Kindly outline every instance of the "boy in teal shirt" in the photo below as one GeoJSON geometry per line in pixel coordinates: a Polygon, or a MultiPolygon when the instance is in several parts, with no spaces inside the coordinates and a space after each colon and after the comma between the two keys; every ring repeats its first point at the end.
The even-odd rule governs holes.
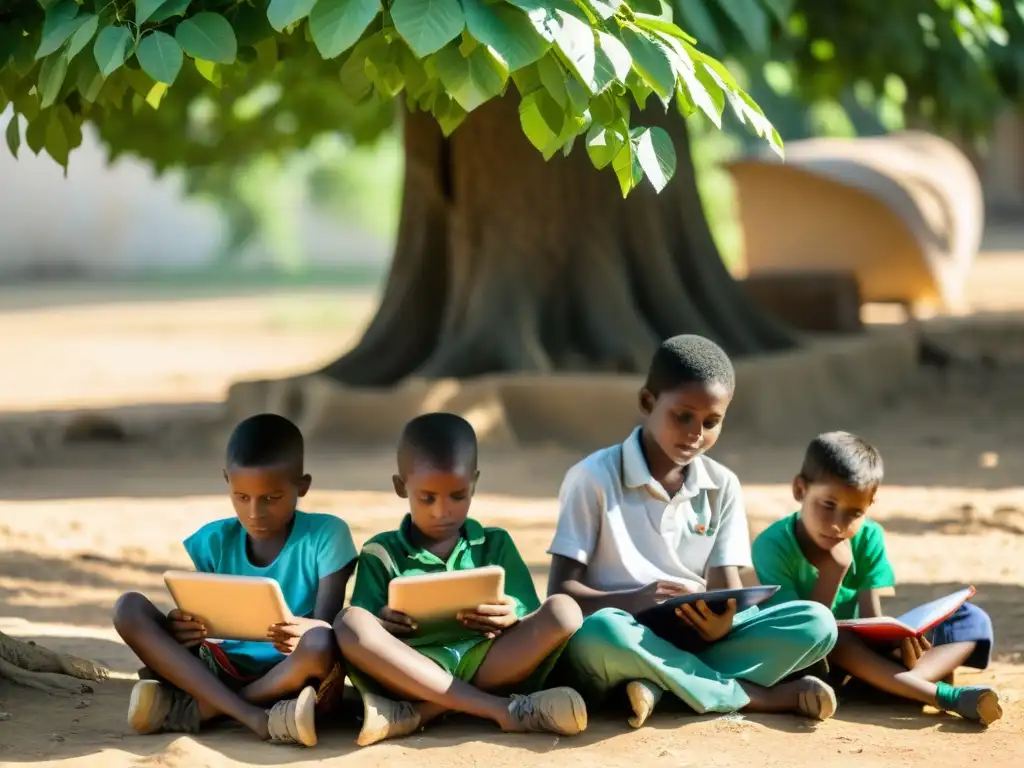
{"type": "MultiPolygon", "coordinates": [[[[800,511],[773,524],[758,537],[753,546],[753,561],[760,583],[782,585],[772,600],[779,604],[798,599],[811,600],[829,607],[838,620],[882,616],[880,597],[895,586],[895,576],[887,556],[882,526],[866,517],[884,473],[880,453],[864,440],[843,431],[820,435],[808,446],[802,469],[793,482],[794,497],[801,505],[800,511]]],[[[959,666],[983,668],[988,664],[993,638],[990,618],[979,607],[966,602],[956,613],[924,637],[904,640],[899,648],[868,645],[853,632],[843,630],[828,660],[841,674],[855,677],[885,692],[934,706],[986,725],[1002,716],[997,692],[988,687],[956,687],[947,682],[959,666]]]]}
{"type": "Polygon", "coordinates": [[[580,695],[568,688],[538,690],[561,649],[583,620],[578,605],[562,595],[540,602],[527,567],[506,530],[484,527],[467,517],[478,477],[476,436],[470,424],[456,415],[433,412],[410,421],[403,431],[398,450],[398,474],[393,477],[396,494],[408,500],[410,509],[397,530],[374,536],[362,549],[350,608],[335,622],[335,632],[352,681],[363,697],[365,717],[358,741],[363,746],[410,733],[446,711],[457,711],[493,720],[506,731],[547,731],[571,736],[586,728],[586,710],[580,695]],[[504,567],[506,599],[499,605],[484,605],[436,626],[417,627],[411,618],[388,608],[388,584],[392,578],[416,574],[448,572],[494,565],[504,567]],[[498,696],[490,691],[533,691],[526,695],[498,696]]]}
{"type": "Polygon", "coordinates": [[[114,612],[114,627],[146,666],[144,679],[134,687],[129,706],[128,724],[138,733],[165,731],[195,732],[205,722],[223,714],[237,720],[266,740],[315,746],[314,709],[343,679],[330,623],[342,608],[347,584],[356,564],[356,550],[347,524],[336,516],[296,511],[297,500],[307,494],[312,479],[303,470],[303,438],[296,426],[279,415],[263,414],[242,421],[229,438],[225,474],[236,516],[211,522],[184,541],[184,546],[198,572],[270,578],[278,582],[295,622],[268,627],[266,642],[234,641],[210,642],[201,619],[174,609],[166,616],[141,594],[129,593],[120,598],[114,612]],[[320,683],[319,690],[309,685],[310,680],[320,683]]]}

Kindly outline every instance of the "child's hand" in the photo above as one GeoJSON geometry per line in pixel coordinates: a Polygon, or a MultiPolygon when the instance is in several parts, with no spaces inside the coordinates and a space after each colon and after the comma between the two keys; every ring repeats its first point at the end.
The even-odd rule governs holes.
{"type": "Polygon", "coordinates": [[[397,636],[405,636],[410,634],[417,629],[417,625],[412,618],[405,614],[391,609],[385,605],[379,612],[378,619],[383,627],[391,634],[397,636]]]}
{"type": "Polygon", "coordinates": [[[268,630],[267,637],[277,651],[287,655],[292,653],[297,647],[303,635],[308,631],[317,627],[332,628],[327,622],[308,618],[295,618],[288,622],[272,625],[268,630]]]}
{"type": "Polygon", "coordinates": [[[923,637],[916,637],[904,638],[901,643],[900,652],[901,661],[908,670],[912,670],[917,664],[926,651],[932,648],[932,645],[927,638],[923,637]]]}
{"type": "Polygon", "coordinates": [[[514,602],[509,598],[505,598],[501,603],[492,605],[481,605],[471,611],[460,612],[456,617],[465,627],[480,632],[490,639],[497,637],[502,631],[515,625],[520,620],[516,614],[514,602]]]}
{"type": "Polygon", "coordinates": [[[678,583],[663,581],[654,581],[637,591],[638,603],[638,608],[642,610],[661,603],[674,597],[690,594],[690,590],[678,583]]]}
{"type": "Polygon", "coordinates": [[[726,611],[721,614],[715,614],[702,599],[694,605],[682,605],[676,609],[676,615],[692,628],[696,630],[703,640],[707,642],[715,642],[728,634],[732,627],[733,621],[737,608],[735,599],[728,599],[726,611]]]}
{"type": "Polygon", "coordinates": [[[198,645],[205,639],[207,632],[204,624],[194,616],[184,613],[179,609],[175,608],[168,613],[169,631],[177,642],[186,647],[193,647],[198,645]]]}
{"type": "Polygon", "coordinates": [[[845,572],[850,568],[853,558],[852,549],[849,540],[843,540],[831,549],[827,551],[826,564],[845,572]]]}

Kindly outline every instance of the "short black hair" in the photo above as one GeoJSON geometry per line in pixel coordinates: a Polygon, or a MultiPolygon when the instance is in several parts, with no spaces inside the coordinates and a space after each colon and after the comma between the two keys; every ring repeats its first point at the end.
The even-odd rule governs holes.
{"type": "Polygon", "coordinates": [[[465,465],[476,471],[478,458],[478,445],[476,433],[470,423],[460,416],[451,413],[435,412],[421,415],[411,420],[405,425],[400,438],[397,451],[399,473],[404,476],[411,471],[416,462],[423,461],[442,471],[465,465]]]}
{"type": "Polygon", "coordinates": [[[665,391],[676,389],[684,385],[695,383],[707,385],[721,384],[731,393],[735,388],[735,371],[731,361],[723,349],[710,339],[697,335],[688,334],[674,336],[662,342],[652,358],[644,387],[656,397],[665,391]]]}
{"type": "Polygon", "coordinates": [[[253,468],[283,465],[296,467],[301,473],[304,461],[304,440],[301,432],[295,424],[285,417],[270,413],[264,413],[247,418],[236,426],[229,438],[226,451],[226,463],[229,468],[253,468]]]}
{"type": "Polygon", "coordinates": [[[883,481],[884,469],[881,454],[874,446],[856,435],[843,431],[835,431],[821,434],[813,439],[807,448],[799,477],[809,484],[830,480],[836,480],[848,486],[863,490],[877,487],[883,481]]]}

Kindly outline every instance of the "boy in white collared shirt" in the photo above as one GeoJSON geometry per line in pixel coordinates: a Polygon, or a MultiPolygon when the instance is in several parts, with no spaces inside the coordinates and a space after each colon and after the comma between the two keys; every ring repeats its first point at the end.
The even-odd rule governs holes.
{"type": "Polygon", "coordinates": [[[703,337],[688,335],[667,339],[655,354],[639,400],[644,422],[622,443],[592,454],[567,472],[560,494],[561,514],[549,552],[553,557],[548,592],[572,595],[589,615],[565,651],[561,667],[579,689],[596,702],[624,684],[635,714],[629,723],[639,728],[667,689],[698,712],[759,711],[795,711],[820,720],[832,716],[837,705],[833,690],[811,675],[780,682],[825,658],[835,643],[838,631],[831,613],[814,603],[799,600],[762,611],[754,607],[737,615],[734,600],[726,612],[717,616],[702,603],[677,609],[678,620],[696,632],[701,647],[683,651],[638,622],[634,616],[674,595],[742,586],[739,569],[751,566],[749,530],[737,475],[703,454],[715,444],[734,391],[735,375],[729,358],[717,345],[703,337]]]}

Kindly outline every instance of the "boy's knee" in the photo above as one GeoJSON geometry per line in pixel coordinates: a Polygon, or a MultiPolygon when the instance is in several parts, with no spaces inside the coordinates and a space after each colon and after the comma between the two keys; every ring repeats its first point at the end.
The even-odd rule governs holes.
{"type": "Polygon", "coordinates": [[[118,633],[123,638],[133,633],[144,618],[151,616],[156,609],[150,601],[142,594],[135,592],[128,592],[121,596],[115,604],[113,611],[113,626],[118,633]]]}
{"type": "Polygon", "coordinates": [[[305,633],[301,638],[295,652],[301,658],[304,665],[308,668],[310,677],[322,679],[328,675],[333,668],[337,660],[337,645],[334,633],[325,627],[317,627],[305,633]]]}
{"type": "Polygon", "coordinates": [[[333,628],[336,642],[344,649],[345,645],[357,643],[361,641],[371,623],[379,626],[379,623],[374,615],[362,608],[353,606],[342,611],[334,621],[333,628]]]}
{"type": "Polygon", "coordinates": [[[806,614],[807,632],[814,637],[816,641],[830,649],[836,645],[839,635],[839,630],[835,618],[830,609],[819,603],[808,601],[803,607],[806,614]]]}
{"type": "Polygon", "coordinates": [[[581,626],[583,622],[582,610],[573,598],[563,594],[556,594],[547,598],[541,606],[541,615],[544,616],[552,631],[566,639],[574,634],[581,626]]]}

